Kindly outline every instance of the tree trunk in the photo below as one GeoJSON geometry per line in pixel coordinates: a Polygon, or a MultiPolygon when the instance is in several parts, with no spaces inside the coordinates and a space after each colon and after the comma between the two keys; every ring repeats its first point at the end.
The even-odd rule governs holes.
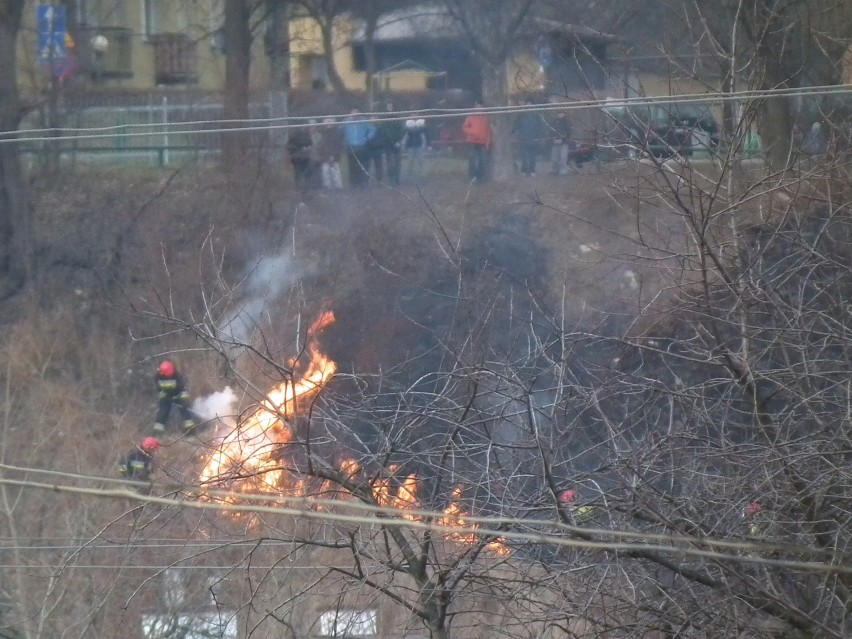
{"type": "Polygon", "coordinates": [[[430,639],[449,639],[449,633],[446,627],[442,625],[438,627],[429,627],[430,639]]]}
{"type": "MultiPolygon", "coordinates": [[[[282,120],[288,116],[288,90],[290,85],[289,66],[288,8],[285,0],[267,0],[271,25],[268,32],[267,47],[271,70],[269,102],[269,117],[282,120]]],[[[275,164],[281,166],[286,160],[287,129],[274,128],[269,133],[271,148],[270,157],[275,164]]]]}
{"type": "Polygon", "coordinates": [[[334,40],[333,36],[334,30],[334,17],[326,21],[320,23],[323,43],[323,54],[325,58],[328,78],[331,85],[335,92],[341,94],[346,93],[346,87],[341,77],[337,71],[334,59],[334,40]]]}
{"type": "Polygon", "coordinates": [[[373,112],[376,99],[376,93],[373,83],[373,78],[377,70],[377,64],[375,40],[375,32],[377,27],[379,14],[374,0],[368,0],[367,5],[367,13],[365,17],[364,44],[365,66],[365,76],[367,100],[366,108],[373,112]]]}
{"type": "MultiPolygon", "coordinates": [[[[224,119],[229,120],[247,120],[249,116],[249,80],[251,56],[251,36],[249,23],[250,11],[247,0],[228,0],[225,4],[225,22],[224,26],[227,45],[224,98],[224,119]]],[[[248,134],[240,132],[223,132],[223,164],[228,167],[238,167],[248,148],[248,134]]],[[[238,128],[238,124],[231,122],[226,125],[227,129],[238,128]]]]}
{"type": "MultiPolygon", "coordinates": [[[[514,172],[512,153],[510,115],[492,115],[491,120],[493,135],[492,155],[493,179],[497,181],[505,181],[511,178],[514,172]]],[[[485,106],[491,107],[508,105],[508,85],[504,64],[485,63],[482,70],[483,74],[483,98],[485,106]]]]}
{"type": "Polygon", "coordinates": [[[14,138],[20,120],[20,108],[16,75],[16,41],[26,0],[0,0],[0,300],[7,298],[19,289],[26,281],[30,268],[31,223],[26,180],[20,162],[18,145],[2,141],[14,138]]]}
{"type": "MultiPolygon", "coordinates": [[[[762,110],[762,117],[758,118],[760,136],[762,141],[762,145],[770,167],[774,171],[782,171],[790,166],[792,156],[792,128],[791,103],[788,97],[776,96],[771,99],[765,100],[761,106],[762,110]]],[[[761,46],[760,50],[766,66],[764,80],[761,88],[766,89],[790,88],[790,84],[787,77],[777,60],[773,60],[772,47],[761,46]]]]}

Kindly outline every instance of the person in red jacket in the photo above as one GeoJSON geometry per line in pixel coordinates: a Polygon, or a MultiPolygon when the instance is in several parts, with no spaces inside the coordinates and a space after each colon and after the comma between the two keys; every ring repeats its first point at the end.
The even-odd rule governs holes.
{"type": "MultiPolygon", "coordinates": [[[[468,169],[469,177],[477,182],[484,182],[488,178],[490,150],[493,143],[491,123],[487,114],[474,112],[467,116],[462,126],[466,145],[468,149],[468,169]]],[[[483,105],[478,100],[475,104],[474,109],[481,110],[483,105]]]]}

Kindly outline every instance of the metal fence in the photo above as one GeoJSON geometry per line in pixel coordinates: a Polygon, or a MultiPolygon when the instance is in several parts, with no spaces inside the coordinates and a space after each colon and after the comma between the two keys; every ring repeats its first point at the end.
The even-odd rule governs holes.
{"type": "MultiPolygon", "coordinates": [[[[46,106],[33,112],[22,121],[20,134],[22,150],[36,162],[50,154],[65,160],[84,162],[149,162],[160,166],[215,157],[220,153],[225,127],[222,104],[207,98],[193,99],[192,93],[170,95],[153,93],[115,96],[105,92],[58,102],[58,110],[61,128],[49,128],[46,106]]],[[[250,148],[262,148],[271,146],[270,132],[250,130],[244,133],[250,148]]],[[[249,106],[250,118],[267,118],[270,109],[268,103],[254,100],[249,106]]]]}

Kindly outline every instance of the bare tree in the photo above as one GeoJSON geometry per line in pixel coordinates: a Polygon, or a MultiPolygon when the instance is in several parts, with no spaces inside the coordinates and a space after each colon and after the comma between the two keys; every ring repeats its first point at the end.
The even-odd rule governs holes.
{"type": "Polygon", "coordinates": [[[372,110],[375,99],[373,81],[374,74],[378,71],[375,34],[378,28],[381,17],[393,11],[397,11],[416,6],[416,2],[395,2],[391,0],[368,0],[362,3],[357,3],[352,6],[352,16],[363,23],[363,37],[365,68],[365,82],[367,94],[367,108],[372,110]]]}
{"type": "Polygon", "coordinates": [[[315,22],[320,34],[324,61],[328,80],[336,93],[342,94],[346,92],[346,88],[334,62],[334,55],[339,45],[337,31],[341,25],[341,20],[350,10],[352,3],[348,0],[297,0],[293,3],[300,8],[303,12],[315,22]]]}
{"type": "MultiPolygon", "coordinates": [[[[803,2],[793,0],[779,4],[759,1],[721,3],[710,10],[700,3],[688,2],[676,3],[659,22],[667,34],[661,39],[658,54],[687,77],[691,75],[705,81],[712,90],[735,91],[749,89],[778,91],[839,83],[842,70],[839,63],[852,37],[852,17],[846,4],[829,2],[803,2]]],[[[776,97],[770,100],[757,100],[750,107],[761,109],[757,125],[763,139],[767,141],[765,151],[774,169],[781,170],[795,163],[801,141],[793,134],[801,102],[792,97],[776,97]]],[[[729,131],[736,117],[731,111],[737,102],[728,101],[725,122],[729,131]]]]}
{"type": "Polygon", "coordinates": [[[0,73],[0,236],[0,299],[4,299],[19,289],[25,281],[29,268],[30,219],[28,196],[25,177],[21,165],[17,146],[13,141],[22,114],[17,85],[17,38],[21,23],[22,14],[26,3],[22,0],[4,0],[0,5],[0,57],[3,69],[0,73]]]}
{"type": "MultiPolygon", "coordinates": [[[[115,637],[124,607],[173,634],[208,631],[186,612],[233,615],[245,636],[346,635],[369,627],[372,609],[393,601],[389,622],[405,636],[425,627],[431,637],[672,637],[745,636],[765,639],[849,636],[852,477],[850,473],[850,235],[848,148],[840,135],[825,153],[780,176],[758,160],[744,161],[735,144],[716,155],[676,154],[620,160],[581,175],[600,186],[586,202],[575,193],[499,202],[501,210],[475,229],[426,203],[400,227],[430,219],[430,233],[398,239],[374,210],[344,229],[339,214],[318,239],[363,246],[356,258],[369,266],[352,290],[335,299],[328,287],[347,266],[321,241],[314,257],[340,270],[314,277],[315,300],[300,280],[273,290],[257,313],[246,279],[225,273],[219,253],[201,261],[202,292],[157,290],[141,312],[143,327],[157,320],[152,342],[207,351],[205,365],[217,358],[240,398],[233,430],[223,432],[245,448],[226,449],[220,435],[171,443],[150,495],[118,495],[148,502],[122,537],[110,522],[109,533],[125,541],[108,577],[86,580],[76,547],[52,562],[27,560],[25,543],[2,582],[17,604],[15,622],[25,633],[115,637]],[[315,352],[353,354],[337,375],[290,401],[315,352]],[[305,328],[328,296],[357,318],[344,330],[305,328]],[[570,234],[571,250],[548,262],[547,254],[561,238],[538,230],[557,226],[570,234]],[[204,474],[197,454],[227,462],[204,474]],[[217,587],[232,575],[242,583],[230,593],[217,587]],[[251,307],[253,323],[234,322],[239,311],[251,307]],[[158,537],[192,541],[156,548],[158,537]],[[585,276],[598,296],[580,293],[585,276]],[[261,425],[253,452],[251,424],[261,425]],[[186,578],[167,569],[191,567],[186,578]]],[[[94,360],[96,381],[116,379],[102,343],[59,338],[62,355],[18,333],[7,342],[2,453],[46,466],[57,432],[103,434],[95,411],[73,415],[74,395],[50,392],[50,380],[94,360]],[[31,340],[38,358],[15,357],[31,340]],[[32,406],[44,407],[46,418],[32,419],[32,406]]],[[[31,500],[33,467],[0,477],[0,511],[5,536],[18,542],[73,523],[75,536],[107,537],[94,523],[121,521],[125,508],[98,512],[101,502],[64,502],[56,497],[65,482],[31,500]]],[[[105,446],[61,448],[61,469],[82,471],[102,464],[105,446]]],[[[375,210],[396,210],[399,202],[372,195],[375,210]]],[[[52,336],[61,318],[32,332],[52,336]]],[[[116,497],[97,487],[81,494],[116,497]]],[[[116,389],[107,406],[126,401],[116,389]]],[[[273,282],[291,282],[273,268],[273,282]]]]}
{"type": "MultiPolygon", "coordinates": [[[[308,536],[289,527],[288,541],[349,552],[351,564],[327,570],[353,587],[367,586],[404,607],[437,637],[449,635],[463,597],[484,587],[504,601],[524,602],[516,623],[579,623],[566,608],[582,608],[583,634],[733,635],[842,637],[848,633],[849,570],[843,566],[850,547],[848,428],[850,337],[843,321],[850,289],[848,209],[799,180],[807,198],[775,200],[778,188],[759,169],[725,178],[741,165],[685,160],[638,166],[614,179],[612,196],[628,215],[636,201],[660,201],[660,206],[638,209],[632,266],[640,272],[663,268],[667,273],[649,315],[585,317],[559,309],[550,287],[508,275],[517,264],[494,270],[472,244],[468,259],[450,252],[424,275],[441,297],[426,302],[432,315],[454,319],[422,346],[423,354],[378,373],[345,374],[294,415],[292,406],[277,406],[271,417],[288,423],[262,476],[281,471],[280,491],[386,507],[370,526],[340,524],[308,536]],[[496,517],[488,527],[450,530],[472,515],[496,517]],[[565,549],[558,541],[600,544],[597,549],[565,549]],[[406,509],[412,503],[432,513],[408,519],[406,509]]],[[[235,371],[263,370],[289,388],[299,379],[298,369],[282,368],[272,326],[261,327],[254,342],[224,339],[213,315],[189,323],[159,308],[155,313],[225,354],[236,346],[256,361],[235,371]]],[[[218,477],[227,484],[253,472],[241,461],[218,477]]],[[[249,395],[262,402],[266,392],[252,378],[243,376],[249,395]]],[[[519,263],[529,264],[536,250],[533,239],[528,253],[519,253],[519,263]]],[[[485,236],[480,241],[505,260],[506,253],[485,236]]],[[[576,223],[593,224],[572,211],[558,210],[576,223]]],[[[309,332],[294,344],[310,344],[309,332]]]]}
{"type": "MultiPolygon", "coordinates": [[[[249,0],[237,0],[225,3],[224,32],[227,45],[226,58],[226,69],[224,91],[224,118],[232,122],[228,128],[239,128],[233,121],[244,121],[248,119],[249,85],[252,41],[250,23],[252,4],[249,0]]],[[[226,132],[223,142],[223,162],[230,167],[240,166],[247,142],[246,135],[237,131],[226,132]]]]}
{"type": "MultiPolygon", "coordinates": [[[[534,4],[534,0],[514,0],[500,3],[457,0],[450,0],[441,3],[458,29],[465,44],[481,67],[482,77],[481,95],[487,106],[507,106],[509,93],[506,64],[518,43],[518,38],[534,4]]],[[[512,161],[510,137],[510,124],[502,117],[494,117],[494,178],[505,181],[512,173],[512,161]]]]}

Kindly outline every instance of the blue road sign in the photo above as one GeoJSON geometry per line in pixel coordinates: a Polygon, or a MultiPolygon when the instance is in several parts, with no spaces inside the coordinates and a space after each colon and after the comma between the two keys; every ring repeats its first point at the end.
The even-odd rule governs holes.
{"type": "Polygon", "coordinates": [[[64,5],[59,5],[41,4],[36,6],[36,14],[37,30],[41,33],[64,32],[67,30],[66,23],[66,9],[64,5]]]}
{"type": "Polygon", "coordinates": [[[67,29],[65,5],[38,4],[36,8],[36,25],[38,37],[37,50],[38,59],[43,64],[62,64],[67,58],[66,40],[65,38],[67,29]]]}

